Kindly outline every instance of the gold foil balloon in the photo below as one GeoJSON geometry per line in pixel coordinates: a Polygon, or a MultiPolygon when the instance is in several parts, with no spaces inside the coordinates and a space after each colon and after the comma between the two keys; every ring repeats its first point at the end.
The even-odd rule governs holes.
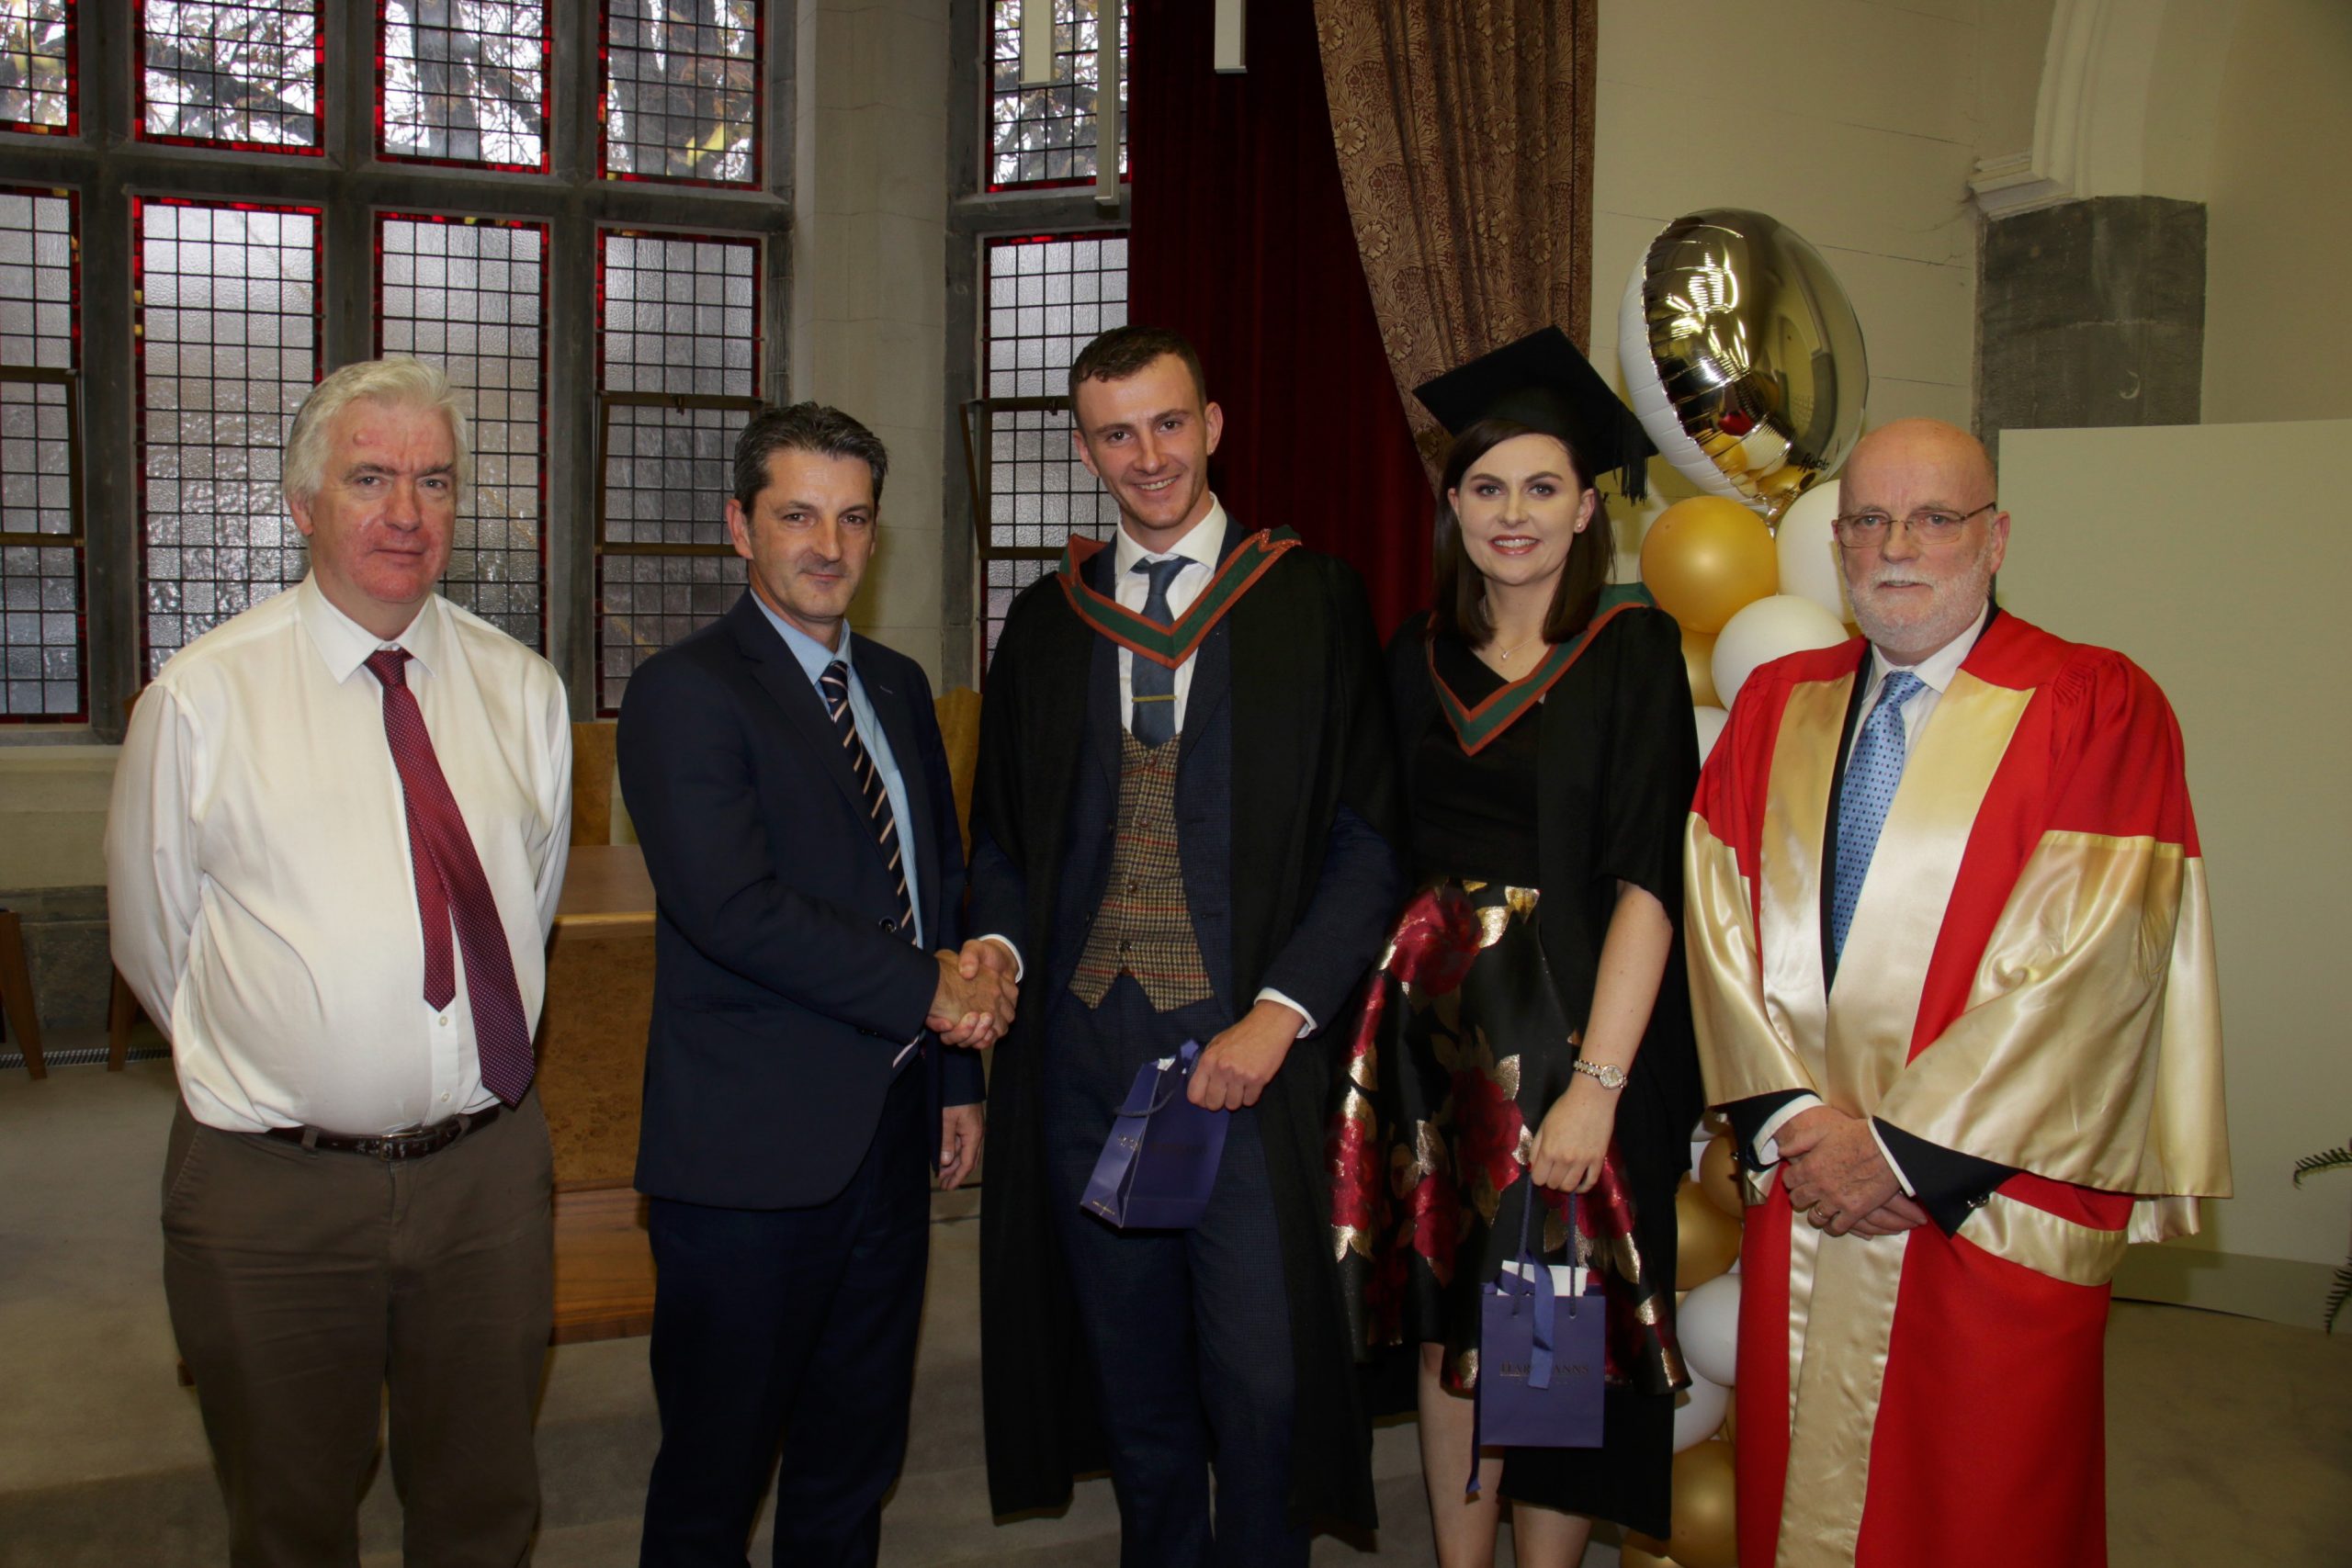
{"type": "Polygon", "coordinates": [[[1694,707],[1718,707],[1722,705],[1715,693],[1712,672],[1712,661],[1714,638],[1713,635],[1686,629],[1681,632],[1681,645],[1694,707]]]}
{"type": "Polygon", "coordinates": [[[1631,276],[1621,303],[1619,352],[1631,405],[1662,456],[1702,491],[1740,499],[1775,520],[1815,479],[1836,470],[1860,434],[1869,378],[1859,319],[1835,276],[1811,244],[1771,217],[1744,209],[1715,208],[1676,219],[1653,240],[1631,276]]]}
{"type": "Polygon", "coordinates": [[[1702,1442],[1675,1455],[1672,1466],[1671,1532],[1665,1544],[1668,1557],[1680,1568],[1736,1568],[1736,1496],[1734,1450],[1729,1444],[1702,1442]]]}
{"type": "Polygon", "coordinates": [[[1744,1206],[1732,1138],[1727,1135],[1719,1135],[1709,1142],[1699,1162],[1698,1178],[1702,1192],[1718,1208],[1736,1220],[1744,1217],[1744,1206]]]}
{"type": "Polygon", "coordinates": [[[1723,1274],[1740,1253],[1742,1223],[1715,1206],[1702,1192],[1697,1182],[1686,1176],[1679,1188],[1676,1200],[1678,1232],[1677,1286],[1686,1291],[1723,1274]]]}
{"type": "Polygon", "coordinates": [[[1778,558],[1771,533],[1757,514],[1735,501],[1710,496],[1688,499],[1667,508],[1648,527],[1640,554],[1641,577],[1659,606],[1674,617],[1685,632],[1713,637],[1745,605],[1778,592],[1778,558]]]}

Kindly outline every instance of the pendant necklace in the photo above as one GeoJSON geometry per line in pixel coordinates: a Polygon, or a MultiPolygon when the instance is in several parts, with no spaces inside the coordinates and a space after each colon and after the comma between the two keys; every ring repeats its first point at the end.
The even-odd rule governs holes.
{"type": "Polygon", "coordinates": [[[1530,636],[1510,649],[1501,650],[1495,655],[1499,661],[1508,662],[1520,651],[1540,637],[1541,632],[1530,636]]]}

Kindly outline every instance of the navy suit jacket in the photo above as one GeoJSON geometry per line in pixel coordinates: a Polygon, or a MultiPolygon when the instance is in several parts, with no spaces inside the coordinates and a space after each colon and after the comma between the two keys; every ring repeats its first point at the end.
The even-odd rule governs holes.
{"type": "MultiPolygon", "coordinates": [[[[628,682],[616,738],[621,784],[657,894],[656,973],[636,1184],[646,1194],[718,1207],[775,1209],[823,1202],[843,1189],[871,1144],[898,1052],[922,1032],[938,981],[934,959],[894,931],[896,889],[830,715],[801,667],[748,592],[723,618],[641,664],[628,682]]],[[[950,776],[926,677],[915,662],[862,636],[852,639],[852,660],[905,779],[927,949],[959,945],[965,870],[950,776]]],[[[932,1103],[974,1103],[983,1097],[979,1058],[924,1034],[921,1056],[903,1070],[929,1075],[932,1103]]]]}

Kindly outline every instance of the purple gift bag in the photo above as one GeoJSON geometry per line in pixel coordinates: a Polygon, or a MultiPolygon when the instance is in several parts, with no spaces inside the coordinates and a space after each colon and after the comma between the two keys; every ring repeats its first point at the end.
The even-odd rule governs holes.
{"type": "Polygon", "coordinates": [[[1185,1229],[1196,1224],[1204,1214],[1218,1168],[1229,1122],[1227,1113],[1195,1106],[1185,1094],[1200,1049],[1197,1042],[1186,1041],[1175,1056],[1143,1065],[1120,1108],[1080,1205],[1121,1229],[1185,1229]]]}
{"type": "MultiPolygon", "coordinates": [[[[1556,1292],[1551,1268],[1528,1246],[1528,1220],[1542,1200],[1531,1182],[1522,1212],[1516,1274],[1508,1266],[1482,1288],[1480,1346],[1471,1491],[1477,1491],[1476,1447],[1596,1448],[1602,1442],[1603,1391],[1605,1381],[1604,1297],[1589,1284],[1599,1274],[1589,1270],[1586,1294],[1556,1292]]],[[[1569,1196],[1568,1235],[1576,1235],[1577,1199],[1569,1196]]]]}

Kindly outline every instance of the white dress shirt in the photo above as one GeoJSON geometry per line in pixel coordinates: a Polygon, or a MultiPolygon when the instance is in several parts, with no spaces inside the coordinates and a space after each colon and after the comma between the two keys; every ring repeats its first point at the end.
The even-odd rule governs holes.
{"type": "MultiPolygon", "coordinates": [[[[1187,563],[1170,584],[1167,594],[1171,621],[1181,619],[1214,579],[1216,565],[1223,554],[1229,520],[1214,494],[1206,515],[1166,552],[1148,551],[1122,527],[1116,532],[1114,560],[1115,598],[1122,607],[1141,614],[1149,594],[1149,574],[1135,570],[1140,563],[1180,558],[1187,563]]],[[[1182,734],[1196,656],[1187,657],[1174,671],[1173,731],[1182,734]]],[[[1133,725],[1133,670],[1136,654],[1122,647],[1117,652],[1120,712],[1128,728],[1133,725]]]]}
{"type": "MultiPolygon", "coordinates": [[[[363,661],[385,644],[342,614],[311,579],[216,628],[175,655],[137,704],[117,769],[106,842],[114,963],[172,1043],[182,1095],[197,1121],[232,1132],[308,1124],[341,1135],[390,1133],[491,1106],[496,1098],[481,1084],[461,950],[455,998],[438,1011],[424,1000],[424,943],[400,778],[383,729],[382,688],[363,661]]],[[[567,862],[571,789],[571,729],[562,683],[545,659],[435,594],[397,640],[441,769],[458,805],[506,933],[526,1021],[536,1026],[545,988],[545,951],[567,862]]]]}
{"type": "MultiPolygon", "coordinates": [[[[1914,666],[1894,666],[1874,644],[1871,649],[1869,679],[1862,707],[1845,747],[1849,760],[1890,675],[1899,670],[1912,673],[1921,683],[1899,709],[1905,738],[1905,760],[1913,754],[1940,697],[1949,687],[1990,619],[1990,603],[1969,629],[1914,666]]],[[[1763,1165],[1778,1162],[1777,1132],[1798,1114],[1824,1102],[1808,1091],[1788,1101],[1769,1118],[1756,1138],[1757,1152],[1763,1165]]],[[[1905,1195],[1915,1195],[1915,1190],[1873,1125],[1872,1134],[1905,1195]]],[[[1834,823],[1827,828],[1833,835],[1837,830],[1834,823]]]]}

